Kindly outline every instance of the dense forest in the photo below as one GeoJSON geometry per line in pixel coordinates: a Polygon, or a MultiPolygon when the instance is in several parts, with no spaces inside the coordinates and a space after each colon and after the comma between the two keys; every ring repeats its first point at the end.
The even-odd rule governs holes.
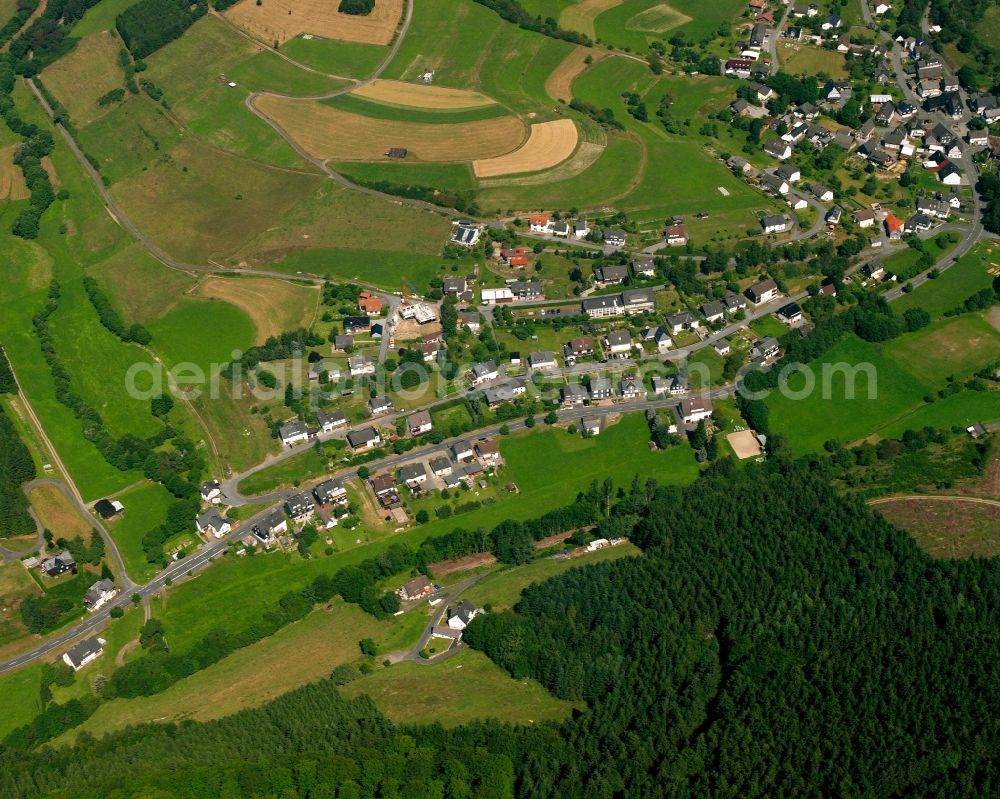
{"type": "Polygon", "coordinates": [[[2,405],[0,405],[0,536],[6,536],[30,533],[35,532],[36,526],[27,509],[27,499],[22,490],[22,484],[36,477],[35,464],[28,449],[20,439],[17,431],[2,405]]]}
{"type": "Polygon", "coordinates": [[[140,0],[136,4],[129,7],[116,17],[116,27],[124,43],[136,59],[143,59],[183,34],[185,30],[207,12],[206,2],[190,3],[185,0],[140,0]]]}
{"type": "MultiPolygon", "coordinates": [[[[615,494],[612,518],[636,520],[632,536],[645,555],[579,568],[526,590],[513,612],[487,614],[470,624],[465,638],[516,677],[534,676],[558,696],[585,702],[588,708],[563,724],[518,728],[486,722],[447,731],[439,727],[399,728],[386,721],[366,698],[345,702],[332,679],[295,691],[263,707],[205,724],[153,725],[123,731],[98,742],[86,736],[72,748],[27,752],[12,739],[0,752],[0,796],[151,797],[466,797],[767,796],[976,797],[996,795],[1000,694],[994,668],[1000,648],[1000,563],[995,560],[935,562],[857,499],[832,493],[829,458],[791,463],[778,458],[742,471],[730,461],[720,462],[690,488],[660,487],[642,480],[615,494]]],[[[53,708],[56,716],[79,717],[88,707],[53,708]]]]}

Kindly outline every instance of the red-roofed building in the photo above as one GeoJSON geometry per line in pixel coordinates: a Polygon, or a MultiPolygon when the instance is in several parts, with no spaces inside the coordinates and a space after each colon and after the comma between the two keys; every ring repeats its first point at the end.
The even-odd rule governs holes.
{"type": "Polygon", "coordinates": [[[360,310],[370,316],[377,316],[381,313],[384,303],[379,297],[373,295],[366,291],[362,291],[359,297],[358,304],[360,310]]]}
{"type": "Polygon", "coordinates": [[[538,213],[529,215],[529,224],[531,232],[549,232],[551,220],[549,213],[538,213]]]}
{"type": "Polygon", "coordinates": [[[748,4],[750,8],[758,11],[767,8],[767,4],[766,0],[749,0],[748,4]]]}
{"type": "Polygon", "coordinates": [[[890,239],[898,239],[902,237],[904,229],[904,222],[893,214],[889,212],[884,221],[886,232],[890,239]]]}
{"type": "Polygon", "coordinates": [[[528,262],[527,252],[525,248],[521,247],[511,249],[507,249],[501,250],[501,258],[508,266],[516,268],[523,268],[527,266],[528,262]]]}

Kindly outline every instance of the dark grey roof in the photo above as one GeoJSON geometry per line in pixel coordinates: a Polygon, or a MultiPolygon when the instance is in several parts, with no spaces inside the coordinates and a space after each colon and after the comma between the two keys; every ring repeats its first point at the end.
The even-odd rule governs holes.
{"type": "Polygon", "coordinates": [[[93,655],[100,654],[103,650],[103,646],[97,638],[92,636],[84,639],[68,649],[66,653],[72,663],[78,666],[88,657],[93,655]]]}

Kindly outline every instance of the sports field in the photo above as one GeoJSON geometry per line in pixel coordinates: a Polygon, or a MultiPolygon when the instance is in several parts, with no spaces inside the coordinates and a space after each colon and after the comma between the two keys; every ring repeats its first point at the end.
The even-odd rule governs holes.
{"type": "Polygon", "coordinates": [[[403,0],[376,0],[374,10],[366,16],[343,14],[336,10],[336,3],[319,0],[269,0],[258,5],[254,0],[243,0],[223,12],[227,18],[262,42],[281,44],[303,33],[352,42],[385,45],[391,41],[402,14],[403,0]]]}
{"type": "Polygon", "coordinates": [[[354,160],[373,161],[386,159],[389,148],[406,148],[408,156],[425,161],[458,162],[495,156],[515,150],[523,141],[526,133],[524,125],[517,117],[510,115],[488,120],[442,125],[402,121],[390,122],[343,111],[319,102],[300,102],[265,94],[254,99],[255,107],[279,125],[304,149],[312,156],[326,160],[354,160]]]}
{"type": "Polygon", "coordinates": [[[497,157],[473,161],[473,169],[476,176],[482,178],[495,177],[501,175],[535,172],[553,167],[569,158],[576,148],[578,137],[576,126],[572,119],[561,119],[532,125],[527,141],[515,151],[497,157]]]}

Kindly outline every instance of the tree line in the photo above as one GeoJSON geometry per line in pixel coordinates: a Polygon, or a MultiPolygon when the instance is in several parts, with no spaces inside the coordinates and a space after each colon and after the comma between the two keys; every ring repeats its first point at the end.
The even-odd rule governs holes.
{"type": "Polygon", "coordinates": [[[589,37],[581,33],[560,28],[556,20],[552,16],[544,19],[540,16],[532,16],[518,0],[474,0],[478,3],[494,11],[503,19],[523,29],[540,33],[551,38],[564,40],[591,47],[592,43],[589,37]]]}
{"type": "Polygon", "coordinates": [[[145,327],[138,323],[127,326],[107,296],[100,288],[94,277],[86,276],[83,279],[83,284],[91,303],[97,312],[99,320],[103,326],[122,341],[126,343],[133,342],[142,345],[148,345],[151,340],[151,335],[145,327]]]}

